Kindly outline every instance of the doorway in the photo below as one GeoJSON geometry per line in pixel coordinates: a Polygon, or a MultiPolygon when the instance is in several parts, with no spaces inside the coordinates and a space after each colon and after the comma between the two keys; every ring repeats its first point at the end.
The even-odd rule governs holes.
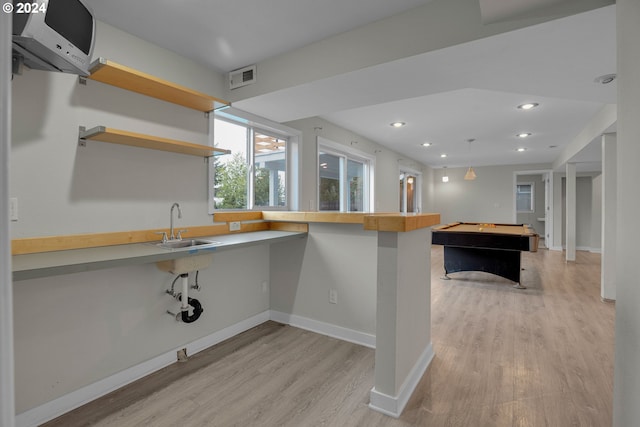
{"type": "Polygon", "coordinates": [[[553,174],[551,170],[533,170],[531,171],[520,171],[514,172],[514,186],[513,217],[514,223],[530,225],[540,236],[540,247],[551,248],[553,241],[553,174]]]}
{"type": "Polygon", "coordinates": [[[420,188],[421,182],[421,173],[408,169],[401,169],[399,176],[399,212],[404,213],[415,213],[420,212],[421,200],[420,196],[421,192],[420,188]]]}

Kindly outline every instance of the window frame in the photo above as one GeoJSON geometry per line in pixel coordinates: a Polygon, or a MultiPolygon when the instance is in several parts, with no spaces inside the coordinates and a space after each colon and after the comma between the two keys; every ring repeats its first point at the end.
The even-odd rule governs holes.
{"type": "Polygon", "coordinates": [[[415,202],[415,209],[412,213],[420,213],[422,206],[422,172],[415,169],[403,166],[399,168],[398,176],[404,175],[403,182],[403,189],[402,194],[399,194],[403,210],[399,208],[400,213],[407,213],[408,202],[407,191],[407,182],[408,176],[413,176],[416,180],[414,188],[415,202]]]}
{"type": "MultiPolygon", "coordinates": [[[[247,207],[235,209],[221,208],[216,208],[214,200],[215,192],[215,162],[213,158],[209,158],[208,197],[208,212],[212,215],[218,212],[264,211],[271,210],[298,210],[299,196],[299,173],[298,169],[299,161],[299,151],[298,146],[301,135],[300,131],[259,116],[231,107],[216,111],[212,114],[210,112],[210,126],[215,130],[215,121],[220,120],[248,128],[246,145],[247,161],[247,207]],[[284,206],[255,206],[254,194],[255,188],[255,171],[256,167],[254,143],[255,132],[286,140],[285,158],[286,190],[284,206]]],[[[224,142],[219,142],[219,148],[225,149],[224,142]]]]}
{"type": "Polygon", "coordinates": [[[341,180],[341,189],[340,210],[323,210],[323,212],[362,212],[369,213],[374,212],[375,200],[374,184],[375,182],[375,156],[369,154],[351,147],[340,144],[320,136],[318,136],[316,141],[317,145],[316,154],[316,201],[317,211],[320,211],[320,154],[321,152],[340,157],[345,159],[344,166],[344,170],[340,174],[341,179],[347,176],[346,171],[349,160],[363,163],[364,167],[363,200],[363,211],[351,211],[344,209],[349,205],[348,196],[349,198],[348,180],[341,180]]]}
{"type": "Polygon", "coordinates": [[[516,182],[516,213],[535,213],[535,182],[516,182]],[[529,202],[530,208],[529,210],[522,210],[518,209],[518,195],[527,193],[519,193],[519,186],[530,186],[531,191],[530,192],[529,202]]]}

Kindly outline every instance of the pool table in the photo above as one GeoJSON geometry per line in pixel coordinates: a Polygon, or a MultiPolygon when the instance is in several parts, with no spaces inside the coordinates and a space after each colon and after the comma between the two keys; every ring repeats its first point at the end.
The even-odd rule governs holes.
{"type": "Polygon", "coordinates": [[[457,222],[433,228],[432,244],[444,245],[444,260],[445,278],[449,279],[448,273],[464,271],[479,271],[491,273],[508,279],[516,283],[515,287],[521,289],[525,288],[521,283],[521,251],[537,251],[540,236],[530,227],[524,224],[500,224],[457,222]]]}

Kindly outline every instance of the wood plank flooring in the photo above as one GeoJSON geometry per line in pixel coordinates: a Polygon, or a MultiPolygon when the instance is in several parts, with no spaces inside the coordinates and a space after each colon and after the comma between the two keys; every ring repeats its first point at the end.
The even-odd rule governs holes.
{"type": "Polygon", "coordinates": [[[600,255],[578,251],[576,263],[566,263],[561,252],[545,251],[523,254],[523,284],[529,289],[517,291],[508,280],[484,273],[455,273],[449,281],[442,280],[442,247],[435,246],[432,253],[432,338],[436,356],[399,420],[388,417],[368,409],[368,396],[373,383],[373,350],[291,327],[269,322],[189,358],[189,362],[176,364],[48,423],[45,427],[200,426],[370,426],[389,427],[426,426],[519,427],[610,426],[612,417],[614,326],[615,305],[600,301],[600,255]]]}

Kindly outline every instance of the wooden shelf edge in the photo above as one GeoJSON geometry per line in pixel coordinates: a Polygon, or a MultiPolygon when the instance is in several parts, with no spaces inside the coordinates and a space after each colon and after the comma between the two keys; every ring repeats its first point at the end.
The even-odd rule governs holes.
{"type": "Polygon", "coordinates": [[[165,138],[101,126],[97,126],[92,128],[86,129],[80,126],[79,137],[82,140],[88,140],[112,143],[137,147],[178,153],[202,157],[208,157],[218,155],[229,154],[231,151],[213,147],[165,138]]]}
{"type": "Polygon", "coordinates": [[[210,112],[214,110],[230,106],[229,102],[165,80],[129,67],[119,64],[101,57],[90,64],[90,74],[87,78],[135,92],[172,103],[203,112],[210,112]]]}
{"type": "MultiPolygon", "coordinates": [[[[117,245],[159,241],[160,237],[157,232],[169,232],[169,229],[153,229],[151,230],[142,230],[65,235],[22,238],[12,239],[12,255],[23,255],[37,253],[90,248],[117,245]]],[[[217,224],[202,226],[187,226],[188,230],[185,234],[185,238],[213,236],[231,234],[225,224],[217,224]]],[[[269,223],[256,223],[252,224],[243,224],[241,232],[248,232],[269,230],[269,223]]]]}

